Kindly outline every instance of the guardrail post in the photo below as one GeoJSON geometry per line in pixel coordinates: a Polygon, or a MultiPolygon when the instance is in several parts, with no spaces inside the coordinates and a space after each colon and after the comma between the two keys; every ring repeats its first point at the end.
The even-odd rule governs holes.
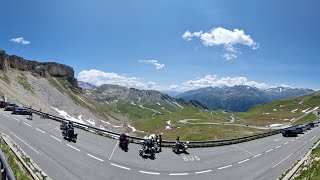
{"type": "Polygon", "coordinates": [[[6,180],[6,172],[3,165],[3,162],[0,162],[1,164],[1,174],[0,179],[2,180],[6,180]]]}

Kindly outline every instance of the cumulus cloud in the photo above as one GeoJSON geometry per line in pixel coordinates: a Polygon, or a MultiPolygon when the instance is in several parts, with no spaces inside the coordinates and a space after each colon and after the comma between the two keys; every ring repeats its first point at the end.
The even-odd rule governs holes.
{"type": "Polygon", "coordinates": [[[207,75],[203,77],[193,80],[189,80],[178,84],[166,86],[162,86],[158,85],[154,82],[143,82],[140,78],[134,77],[129,77],[125,75],[119,75],[115,73],[105,72],[98,70],[90,69],[92,70],[84,70],[80,72],[78,76],[78,80],[89,83],[94,85],[99,86],[103,84],[113,84],[123,86],[130,88],[131,87],[141,89],[145,89],[163,91],[173,91],[182,92],[195,89],[207,87],[219,87],[228,86],[230,87],[238,85],[245,85],[262,89],[270,88],[267,84],[248,80],[246,77],[219,77],[215,75],[207,75]]]}
{"type": "Polygon", "coordinates": [[[190,80],[182,83],[182,86],[184,86],[186,90],[187,89],[194,89],[206,87],[212,86],[210,87],[219,87],[228,86],[230,87],[238,85],[245,85],[258,88],[260,89],[264,89],[268,87],[269,86],[264,83],[259,83],[254,81],[250,81],[245,77],[223,77],[219,78],[215,75],[206,75],[205,77],[195,80],[190,80]]]}
{"type": "Polygon", "coordinates": [[[119,75],[115,73],[105,72],[98,70],[90,69],[92,70],[84,70],[80,72],[78,76],[78,80],[89,83],[94,85],[99,86],[103,84],[115,84],[117,85],[129,87],[144,88],[146,87],[146,84],[140,81],[140,78],[134,77],[128,77],[123,75],[119,75]]]}
{"type": "Polygon", "coordinates": [[[152,82],[148,82],[146,85],[147,89],[154,89],[156,85],[156,83],[152,82]]]}
{"type": "Polygon", "coordinates": [[[218,28],[214,28],[207,32],[200,31],[198,32],[194,32],[186,31],[182,36],[183,40],[190,41],[194,38],[199,38],[204,46],[223,46],[223,48],[225,52],[221,57],[226,58],[224,59],[229,60],[237,58],[239,53],[236,47],[234,46],[238,45],[242,45],[250,47],[254,50],[258,49],[259,48],[259,44],[254,41],[250,36],[250,35],[245,34],[244,30],[234,29],[233,31],[219,27],[218,28]]]}
{"type": "Polygon", "coordinates": [[[18,37],[20,38],[14,38],[10,39],[10,41],[18,44],[26,45],[30,44],[30,41],[25,40],[23,37],[18,37]]]}
{"type": "Polygon", "coordinates": [[[137,62],[142,63],[144,63],[151,64],[155,66],[157,70],[163,69],[165,66],[164,64],[160,64],[157,60],[140,60],[137,62]]]}

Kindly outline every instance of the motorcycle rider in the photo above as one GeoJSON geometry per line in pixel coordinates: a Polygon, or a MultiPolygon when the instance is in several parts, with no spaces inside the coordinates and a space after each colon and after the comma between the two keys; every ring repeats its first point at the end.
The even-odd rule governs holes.
{"type": "Polygon", "coordinates": [[[69,138],[71,138],[72,137],[74,133],[74,130],[73,123],[69,121],[65,124],[65,126],[63,131],[66,137],[67,136],[69,138]]]}
{"type": "Polygon", "coordinates": [[[128,143],[127,136],[126,134],[121,134],[119,139],[121,147],[122,146],[127,144],[124,143],[128,143]]]}
{"type": "Polygon", "coordinates": [[[178,148],[179,150],[181,143],[180,142],[180,138],[181,137],[177,136],[176,141],[176,145],[178,148]]]}
{"type": "Polygon", "coordinates": [[[159,143],[159,152],[162,152],[162,147],[161,149],[162,145],[162,135],[160,133],[159,138],[158,143],[159,141],[158,145],[159,143]]]}

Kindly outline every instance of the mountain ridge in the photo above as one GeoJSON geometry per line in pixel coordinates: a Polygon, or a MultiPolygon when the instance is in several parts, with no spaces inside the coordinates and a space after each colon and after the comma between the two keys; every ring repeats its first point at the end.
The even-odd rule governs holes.
{"type": "Polygon", "coordinates": [[[273,101],[279,99],[286,98],[297,97],[309,94],[315,92],[314,90],[305,88],[297,88],[281,87],[271,88],[264,90],[249,86],[242,85],[239,85],[231,87],[226,86],[222,87],[210,87],[202,88],[185,92],[175,97],[190,100],[196,100],[208,106],[213,109],[223,109],[240,112],[244,112],[250,109],[255,105],[259,104],[273,101]]]}

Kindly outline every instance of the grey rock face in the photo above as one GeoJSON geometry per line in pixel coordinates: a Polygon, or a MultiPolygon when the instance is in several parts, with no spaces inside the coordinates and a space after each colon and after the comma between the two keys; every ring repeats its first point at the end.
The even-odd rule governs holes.
{"type": "Polygon", "coordinates": [[[0,70],[2,70],[6,73],[9,69],[9,67],[23,71],[28,71],[36,74],[42,77],[46,77],[49,75],[53,77],[65,77],[71,85],[78,88],[78,82],[76,78],[74,78],[74,72],[73,68],[66,65],[53,62],[41,62],[26,60],[24,58],[14,55],[8,55],[4,50],[0,50],[0,70]]]}

